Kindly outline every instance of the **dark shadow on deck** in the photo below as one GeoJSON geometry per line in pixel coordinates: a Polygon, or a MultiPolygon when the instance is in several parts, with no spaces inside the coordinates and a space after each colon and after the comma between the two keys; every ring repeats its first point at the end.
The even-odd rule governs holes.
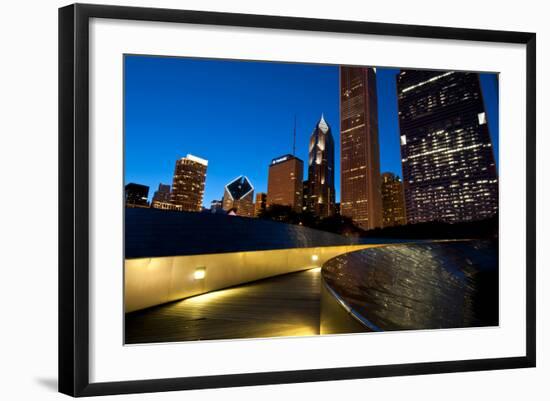
{"type": "Polygon", "coordinates": [[[203,340],[315,335],[320,333],[320,268],[301,272],[288,274],[198,296],[132,313],[126,315],[125,326],[126,344],[203,340]]]}

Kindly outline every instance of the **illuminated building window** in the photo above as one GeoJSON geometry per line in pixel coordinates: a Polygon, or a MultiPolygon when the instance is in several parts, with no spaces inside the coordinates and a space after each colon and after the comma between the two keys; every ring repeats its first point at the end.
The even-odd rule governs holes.
{"type": "Polygon", "coordinates": [[[485,112],[483,112],[478,114],[478,120],[480,125],[486,124],[486,116],[485,112]]]}

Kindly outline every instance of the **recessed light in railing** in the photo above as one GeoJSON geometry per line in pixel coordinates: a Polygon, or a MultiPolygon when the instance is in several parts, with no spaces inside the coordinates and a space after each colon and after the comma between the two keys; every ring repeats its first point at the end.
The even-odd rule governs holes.
{"type": "Polygon", "coordinates": [[[203,267],[199,267],[201,268],[197,268],[194,273],[194,279],[196,280],[200,280],[204,279],[206,274],[206,269],[203,267]]]}
{"type": "Polygon", "coordinates": [[[318,255],[312,255],[311,258],[312,261],[318,261],[319,258],[318,255]]]}

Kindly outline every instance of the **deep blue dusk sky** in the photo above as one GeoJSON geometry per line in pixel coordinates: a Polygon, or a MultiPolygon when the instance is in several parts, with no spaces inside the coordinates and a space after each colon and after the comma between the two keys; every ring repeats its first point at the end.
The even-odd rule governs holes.
{"type": "MultiPolygon", "coordinates": [[[[222,199],[225,184],[241,174],[248,177],[257,191],[266,192],[268,167],[271,159],[292,152],[292,133],[296,114],[296,155],[304,161],[304,179],[307,178],[307,149],[309,138],[322,113],[331,127],[335,142],[336,194],[339,202],[339,131],[338,66],[211,60],[141,56],[125,56],[125,183],[134,182],[150,186],[149,200],[160,182],[171,185],[175,161],[189,153],[209,160],[203,205],[208,208],[212,199],[222,199]]],[[[377,68],[381,172],[391,171],[401,176],[395,76],[398,70],[377,68]]],[[[495,153],[498,157],[498,82],[495,74],[481,74],[481,81],[495,153]]]]}

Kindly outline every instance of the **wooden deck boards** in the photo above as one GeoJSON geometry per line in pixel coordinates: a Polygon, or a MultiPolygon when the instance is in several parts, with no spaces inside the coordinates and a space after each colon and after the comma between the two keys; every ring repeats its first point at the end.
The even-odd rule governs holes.
{"type": "Polygon", "coordinates": [[[126,344],[202,340],[252,338],[311,335],[319,334],[320,322],[320,275],[319,268],[307,271],[283,275],[232,288],[198,296],[126,315],[125,332],[126,344]]]}

